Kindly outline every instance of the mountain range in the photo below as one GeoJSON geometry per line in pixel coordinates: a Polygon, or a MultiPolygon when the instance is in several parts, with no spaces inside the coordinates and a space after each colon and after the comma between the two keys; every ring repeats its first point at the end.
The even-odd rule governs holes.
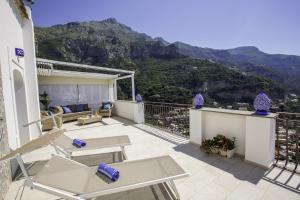
{"type": "MultiPolygon", "coordinates": [[[[47,27],[36,27],[35,31],[38,57],[110,67],[134,70],[136,71],[136,83],[137,89],[146,100],[183,103],[190,103],[194,94],[200,91],[204,93],[208,104],[216,101],[221,104],[232,104],[238,102],[252,102],[256,94],[261,91],[265,91],[275,100],[281,99],[288,92],[300,93],[300,56],[263,53],[258,48],[250,46],[224,50],[197,47],[180,42],[170,43],[161,38],[152,38],[146,34],[138,32],[112,18],[103,21],[75,22],[47,27]]],[[[129,82],[120,81],[119,93],[121,98],[129,98],[130,94],[129,82]]]]}

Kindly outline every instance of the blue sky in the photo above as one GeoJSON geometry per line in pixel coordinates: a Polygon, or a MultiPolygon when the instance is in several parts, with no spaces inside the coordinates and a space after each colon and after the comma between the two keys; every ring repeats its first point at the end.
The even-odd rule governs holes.
{"type": "Polygon", "coordinates": [[[222,49],[226,49],[241,46],[256,46],[263,51],[270,53],[278,53],[300,55],[300,0],[36,0],[33,9],[33,18],[36,26],[50,26],[56,24],[62,24],[74,21],[82,21],[101,20],[112,17],[125,24],[131,27],[136,31],[145,33],[153,37],[162,37],[169,42],[182,41],[196,46],[222,49]]]}

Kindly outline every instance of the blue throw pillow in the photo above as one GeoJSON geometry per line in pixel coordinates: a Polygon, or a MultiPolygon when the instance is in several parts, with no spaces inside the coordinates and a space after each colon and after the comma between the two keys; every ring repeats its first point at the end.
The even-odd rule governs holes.
{"type": "Polygon", "coordinates": [[[102,103],[102,109],[110,109],[111,108],[111,104],[108,102],[104,102],[106,103],[102,103]]]}
{"type": "Polygon", "coordinates": [[[62,107],[64,111],[64,113],[71,113],[72,112],[70,108],[66,106],[62,106],[62,107]]]}
{"type": "Polygon", "coordinates": [[[48,116],[52,116],[53,115],[52,111],[47,111],[48,116]]]}
{"type": "Polygon", "coordinates": [[[84,111],[84,104],[78,104],[77,107],[77,112],[81,112],[84,111]]]}

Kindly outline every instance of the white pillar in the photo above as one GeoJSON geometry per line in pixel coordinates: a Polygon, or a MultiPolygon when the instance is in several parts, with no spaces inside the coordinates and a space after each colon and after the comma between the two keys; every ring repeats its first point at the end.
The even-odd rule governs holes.
{"type": "Polygon", "coordinates": [[[134,73],[131,78],[132,84],[132,101],[135,101],[135,88],[134,77],[134,73]]]}
{"type": "Polygon", "coordinates": [[[109,82],[109,100],[110,102],[114,102],[114,82],[115,81],[111,80],[109,82]]]}
{"type": "Polygon", "coordinates": [[[272,164],[275,158],[275,133],[276,125],[275,118],[271,117],[246,116],[246,126],[245,149],[245,160],[259,165],[268,168],[272,164]]]}
{"type": "Polygon", "coordinates": [[[117,81],[115,78],[114,83],[114,100],[117,101],[117,81]]]}
{"type": "MultiPolygon", "coordinates": [[[[26,6],[26,10],[28,14],[29,18],[24,20],[22,25],[23,33],[23,46],[25,54],[24,58],[25,66],[25,70],[26,93],[28,108],[28,122],[34,121],[40,119],[40,108],[38,88],[37,74],[36,61],[34,30],[31,14],[31,8],[28,6],[26,6]]],[[[30,134],[30,139],[34,139],[39,137],[39,133],[38,126],[34,125],[29,126],[30,134]]]]}
{"type": "Polygon", "coordinates": [[[201,110],[191,109],[189,110],[190,116],[190,142],[194,144],[200,145],[202,144],[203,132],[202,114],[202,112],[201,110]]]}
{"type": "Polygon", "coordinates": [[[134,103],[134,108],[133,106],[134,112],[134,122],[137,123],[143,123],[145,122],[144,111],[144,103],[134,103]]]}

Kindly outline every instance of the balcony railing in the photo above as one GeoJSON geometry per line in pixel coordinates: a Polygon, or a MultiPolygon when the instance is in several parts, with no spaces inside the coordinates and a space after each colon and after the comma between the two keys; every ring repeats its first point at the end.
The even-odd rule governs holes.
{"type": "Polygon", "coordinates": [[[276,152],[275,152],[277,164],[278,164],[284,167],[290,166],[294,166],[294,170],[296,170],[300,162],[300,147],[300,113],[292,113],[280,112],[282,113],[278,113],[278,116],[276,122],[276,143],[275,141],[276,152]]]}
{"type": "Polygon", "coordinates": [[[156,127],[160,128],[173,134],[174,134],[185,137],[189,137],[189,108],[192,106],[188,104],[162,103],[160,102],[145,102],[144,107],[145,117],[145,121],[146,123],[156,127]]]}

